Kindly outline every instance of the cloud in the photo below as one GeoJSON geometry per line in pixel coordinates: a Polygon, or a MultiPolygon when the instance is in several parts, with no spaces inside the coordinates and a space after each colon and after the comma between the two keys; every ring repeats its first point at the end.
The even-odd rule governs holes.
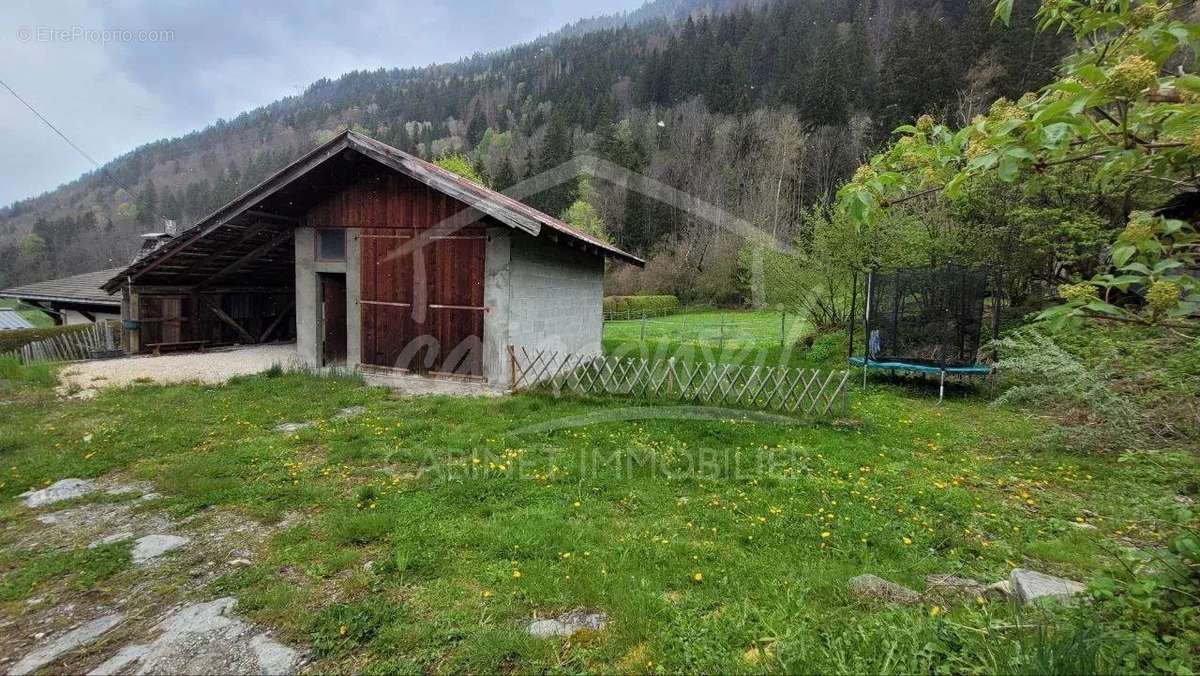
{"type": "MultiPolygon", "coordinates": [[[[21,0],[5,9],[7,33],[0,36],[0,76],[93,157],[102,163],[145,142],[185,133],[283,97],[300,93],[313,81],[357,69],[415,66],[448,61],[525,42],[582,17],[636,8],[642,0],[537,0],[512,4],[487,0],[433,1],[418,4],[368,0],[350,5],[332,2],[253,3],[247,2],[167,3],[145,0],[122,3],[50,3],[21,0]],[[103,36],[50,38],[50,29],[161,31],[154,40],[102,41],[103,36]]],[[[0,90],[0,137],[5,139],[5,161],[0,164],[0,205],[48,190],[93,168],[6,92],[0,90]]]]}

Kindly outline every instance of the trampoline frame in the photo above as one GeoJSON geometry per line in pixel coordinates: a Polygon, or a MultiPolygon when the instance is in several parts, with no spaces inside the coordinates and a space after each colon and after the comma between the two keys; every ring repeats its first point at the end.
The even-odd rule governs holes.
{"type": "MultiPolygon", "coordinates": [[[[863,368],[863,386],[865,390],[869,369],[939,375],[939,404],[944,398],[946,375],[969,377],[979,376],[986,377],[995,374],[995,367],[991,365],[953,365],[942,363],[931,363],[927,360],[911,361],[900,359],[889,359],[881,362],[869,359],[870,324],[874,276],[878,269],[867,270],[865,282],[863,325],[864,333],[864,355],[854,356],[854,343],[855,317],[857,313],[858,270],[854,271],[851,304],[848,323],[848,362],[853,366],[863,368]]],[[[1001,282],[1001,273],[997,270],[992,289],[992,335],[993,341],[998,334],[1000,322],[1002,289],[1001,282]]]]}

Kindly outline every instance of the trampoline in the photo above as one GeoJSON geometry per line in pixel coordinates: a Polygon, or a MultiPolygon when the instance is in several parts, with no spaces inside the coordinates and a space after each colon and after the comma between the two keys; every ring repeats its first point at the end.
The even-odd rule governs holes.
{"type": "Polygon", "coordinates": [[[873,270],[866,275],[862,322],[866,341],[862,355],[855,355],[854,338],[859,286],[856,272],[849,326],[849,364],[863,368],[864,387],[869,369],[939,376],[939,402],[944,396],[946,378],[989,376],[994,367],[979,362],[979,350],[982,340],[985,299],[992,297],[991,336],[997,335],[1000,317],[1000,284],[991,285],[989,270],[952,265],[934,268],[909,268],[886,271],[873,270]]]}

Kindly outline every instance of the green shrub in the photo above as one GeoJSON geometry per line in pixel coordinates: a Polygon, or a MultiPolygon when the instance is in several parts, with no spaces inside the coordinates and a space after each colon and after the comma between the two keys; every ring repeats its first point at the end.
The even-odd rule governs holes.
{"type": "Polygon", "coordinates": [[[29,343],[60,335],[74,333],[92,328],[92,324],[76,324],[41,328],[21,329],[0,331],[0,354],[15,351],[29,343]]]}
{"type": "Polygon", "coordinates": [[[655,315],[666,314],[677,311],[680,305],[677,297],[672,295],[640,295],[638,296],[608,296],[603,298],[603,310],[606,314],[613,313],[631,313],[636,314],[642,312],[655,315]]]}
{"type": "Polygon", "coordinates": [[[41,386],[48,387],[55,385],[57,380],[53,370],[49,364],[41,363],[23,366],[15,354],[0,354],[0,381],[28,383],[41,386]]]}

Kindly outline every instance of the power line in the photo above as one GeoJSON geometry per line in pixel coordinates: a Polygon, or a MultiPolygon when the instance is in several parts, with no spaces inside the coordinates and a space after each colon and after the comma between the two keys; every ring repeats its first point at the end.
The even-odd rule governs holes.
{"type": "Polygon", "coordinates": [[[95,166],[99,169],[101,165],[77,145],[28,102],[24,99],[10,86],[0,78],[0,86],[2,86],[15,98],[27,108],[47,126],[52,130],[77,152],[95,166]]]}
{"type": "MultiPolygon", "coordinates": [[[[75,143],[43,115],[31,104],[23,98],[8,84],[0,78],[0,85],[29,110],[42,122],[53,131],[78,153],[96,167],[99,173],[130,195],[134,192],[109,173],[104,167],[75,143]]],[[[156,213],[154,218],[160,218],[156,213]]]]}

